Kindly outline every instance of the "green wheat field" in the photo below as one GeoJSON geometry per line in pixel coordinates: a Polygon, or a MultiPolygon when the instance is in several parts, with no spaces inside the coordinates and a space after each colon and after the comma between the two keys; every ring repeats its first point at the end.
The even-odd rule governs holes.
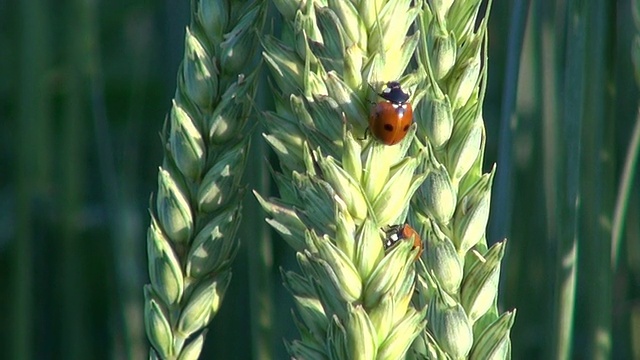
{"type": "Polygon", "coordinates": [[[640,180],[636,172],[640,141],[640,0],[231,0],[151,1],[7,0],[0,4],[0,359],[346,359],[640,359],[640,180]],[[410,100],[385,99],[385,88],[399,82],[410,100]],[[395,145],[389,145],[381,125],[390,127],[407,124],[395,145]]]}

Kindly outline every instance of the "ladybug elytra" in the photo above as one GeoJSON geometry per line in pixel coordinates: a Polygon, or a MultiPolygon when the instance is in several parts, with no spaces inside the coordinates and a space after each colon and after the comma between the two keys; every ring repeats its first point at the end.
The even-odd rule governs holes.
{"type": "Polygon", "coordinates": [[[385,251],[390,249],[401,241],[403,240],[407,240],[413,237],[413,244],[414,248],[418,248],[418,253],[416,257],[416,261],[419,258],[423,251],[422,241],[418,234],[410,225],[407,224],[391,225],[385,231],[385,239],[383,244],[385,251]]]}
{"type": "Polygon", "coordinates": [[[384,99],[384,100],[377,103],[372,110],[369,119],[369,128],[373,135],[383,143],[387,145],[394,145],[401,141],[406,135],[411,125],[413,118],[412,105],[408,102],[410,95],[402,90],[400,83],[396,81],[387,82],[385,89],[377,95],[384,99]]]}

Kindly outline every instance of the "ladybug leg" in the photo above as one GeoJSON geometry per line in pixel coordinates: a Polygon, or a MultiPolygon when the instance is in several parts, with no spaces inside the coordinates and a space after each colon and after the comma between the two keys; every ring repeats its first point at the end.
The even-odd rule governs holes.
{"type": "MultiPolygon", "coordinates": [[[[380,95],[373,86],[369,83],[367,83],[367,84],[376,96],[380,96],[380,95]]],[[[370,103],[372,105],[376,105],[376,102],[374,101],[372,101],[367,98],[366,101],[370,103]]]]}
{"type": "Polygon", "coordinates": [[[365,131],[362,138],[358,138],[358,140],[362,141],[367,140],[368,136],[370,132],[370,128],[368,126],[365,130],[365,131]]]}

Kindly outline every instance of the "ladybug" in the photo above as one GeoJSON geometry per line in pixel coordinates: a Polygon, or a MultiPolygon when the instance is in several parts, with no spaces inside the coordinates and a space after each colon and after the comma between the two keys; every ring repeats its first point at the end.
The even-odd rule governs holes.
{"type": "Polygon", "coordinates": [[[410,239],[413,237],[414,248],[418,248],[418,253],[416,257],[416,261],[419,258],[423,251],[422,241],[418,234],[410,225],[407,224],[391,225],[385,231],[385,239],[383,244],[385,251],[390,249],[401,241],[410,239]]]}
{"type": "Polygon", "coordinates": [[[369,116],[369,129],[376,138],[386,145],[394,145],[400,142],[406,135],[412,123],[413,117],[412,107],[408,99],[411,96],[403,91],[399,82],[395,81],[387,82],[385,89],[377,95],[385,100],[376,103],[369,116]]]}

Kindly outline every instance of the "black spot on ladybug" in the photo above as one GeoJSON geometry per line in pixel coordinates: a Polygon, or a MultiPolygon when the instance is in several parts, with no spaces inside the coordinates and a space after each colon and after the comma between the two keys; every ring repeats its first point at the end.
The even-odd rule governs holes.
{"type": "Polygon", "coordinates": [[[390,124],[386,123],[388,124],[384,124],[384,129],[389,132],[392,132],[394,130],[394,126],[390,124]]]}
{"type": "Polygon", "coordinates": [[[403,129],[404,132],[407,132],[410,126],[409,124],[408,124],[404,126],[403,129]]]}

